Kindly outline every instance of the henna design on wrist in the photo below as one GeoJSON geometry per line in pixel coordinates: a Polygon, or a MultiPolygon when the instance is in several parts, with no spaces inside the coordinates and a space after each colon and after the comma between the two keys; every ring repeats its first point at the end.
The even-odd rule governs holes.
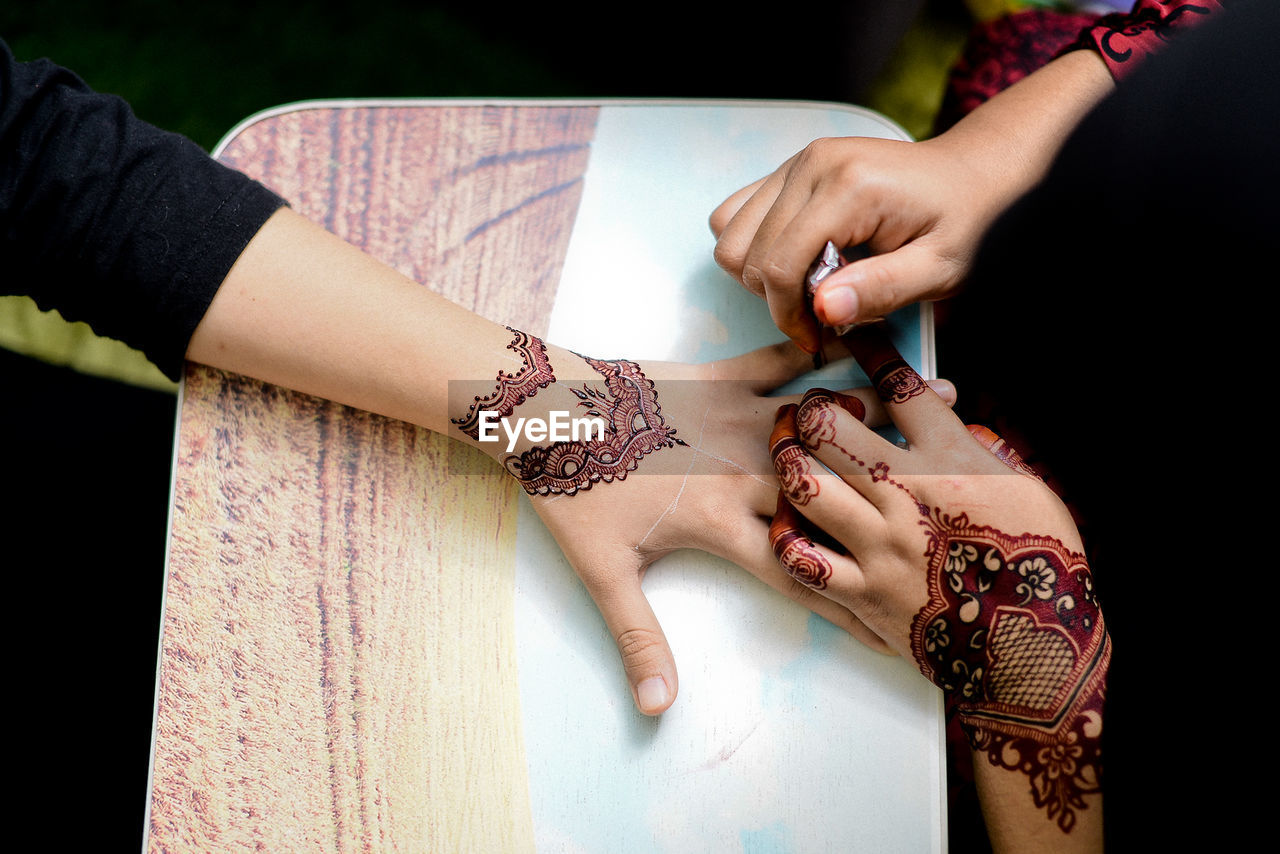
{"type": "Polygon", "coordinates": [[[522,367],[514,374],[499,370],[496,378],[497,388],[493,393],[485,397],[475,397],[464,418],[451,420],[465,435],[478,440],[480,416],[481,411],[495,411],[500,419],[510,416],[516,407],[537,394],[538,390],[543,389],[556,381],[547,353],[545,343],[539,338],[508,326],[508,331],[514,333],[514,338],[506,347],[521,356],[522,367]]]}
{"type": "Polygon", "coordinates": [[[1028,534],[1014,537],[989,527],[973,525],[964,514],[949,517],[936,508],[922,522],[929,531],[927,582],[931,598],[912,620],[911,651],[923,674],[943,690],[949,718],[957,715],[974,751],[984,753],[991,765],[1027,775],[1034,801],[1065,833],[1073,829],[1077,811],[1087,807],[1084,796],[1101,790],[1101,737],[1103,704],[1111,647],[1086,561],[1055,538],[1028,534]]]}
{"type": "Polygon", "coordinates": [[[635,470],[641,457],[663,448],[687,445],[663,419],[654,383],[646,377],[636,363],[624,360],[599,360],[581,357],[605,379],[605,392],[584,384],[581,389],[569,388],[588,415],[605,420],[604,438],[578,441],[557,442],[545,447],[536,446],[518,455],[508,456],[504,462],[506,469],[530,495],[562,494],[568,496],[590,489],[594,483],[625,479],[628,473],[635,470]]]}

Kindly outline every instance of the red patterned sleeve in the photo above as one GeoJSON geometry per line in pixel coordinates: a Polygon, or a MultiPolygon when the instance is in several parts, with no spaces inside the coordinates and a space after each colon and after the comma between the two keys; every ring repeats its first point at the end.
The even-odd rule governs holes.
{"type": "Polygon", "coordinates": [[[1228,0],[1138,0],[1129,14],[1116,13],[1103,16],[1081,33],[1080,37],[1066,49],[1090,48],[1098,51],[1114,78],[1119,80],[1138,66],[1145,57],[1161,50],[1164,43],[1179,32],[1195,26],[1222,9],[1228,0]]]}

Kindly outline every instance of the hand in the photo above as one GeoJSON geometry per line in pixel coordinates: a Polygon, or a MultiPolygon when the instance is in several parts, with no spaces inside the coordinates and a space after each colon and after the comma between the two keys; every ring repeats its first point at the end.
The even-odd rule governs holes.
{"type": "MultiPolygon", "coordinates": [[[[523,440],[510,450],[480,443],[521,485],[595,601],[619,649],[637,708],[655,715],[672,705],[678,689],[677,670],[670,647],[640,585],[646,570],[662,556],[683,548],[699,549],[731,561],[877,650],[890,649],[844,606],[795,581],[782,570],[769,548],[767,530],[779,486],[764,442],[779,404],[796,403],[800,397],[765,397],[769,392],[811,367],[811,360],[787,342],[724,361],[701,365],[586,358],[514,331],[513,349],[524,354],[522,369],[509,371],[482,406],[507,407],[508,419],[558,411],[602,419],[607,427],[602,435],[558,442],[523,440]]],[[[884,411],[869,388],[849,392],[865,407],[871,421],[884,421],[884,411]]],[[[955,396],[948,383],[936,384],[942,394],[955,396]]]]}
{"type": "Polygon", "coordinates": [[[952,154],[945,142],[929,141],[918,143],[867,138],[817,139],[771,175],[733,194],[711,216],[711,228],[717,236],[715,260],[750,291],[767,300],[774,323],[800,346],[812,353],[819,343],[818,320],[831,327],[882,316],[913,302],[950,296],[968,269],[982,233],[1007,201],[983,170],[952,154]],[[847,265],[824,281],[815,295],[811,312],[803,284],[805,273],[829,239],[841,247],[865,246],[872,255],[847,265]]]}
{"type": "Polygon", "coordinates": [[[995,218],[1044,174],[1065,137],[1081,116],[1111,89],[1110,75],[1096,53],[1073,50],[985,102],[944,134],[919,143],[867,138],[817,139],[772,174],[734,193],[712,213],[710,225],[717,238],[715,260],[752,292],[767,299],[775,324],[800,346],[813,353],[818,346],[817,323],[809,309],[803,287],[804,274],[829,239],[841,248],[864,247],[871,255],[848,265],[825,280],[812,302],[819,321],[833,327],[882,316],[915,301],[939,299],[953,294],[969,271],[980,239],[995,218]]]}
{"type": "MultiPolygon", "coordinates": [[[[469,442],[492,456],[533,493],[533,503],[591,592],[619,646],[638,707],[654,715],[668,707],[677,693],[676,672],[669,648],[639,586],[645,569],[667,551],[697,547],[736,562],[872,645],[885,646],[844,608],[793,582],[777,565],[769,552],[763,519],[772,512],[776,481],[763,444],[781,399],[764,396],[812,365],[789,341],[729,361],[698,366],[589,359],[493,323],[442,298],[285,208],[252,239],[194,334],[188,354],[193,360],[413,423],[469,442]],[[479,442],[484,410],[502,417],[546,417],[553,411],[581,414],[592,408],[620,416],[617,434],[636,441],[610,449],[608,441],[587,442],[592,459],[574,458],[574,443],[553,443],[532,456],[533,440],[508,451],[500,428],[494,442],[479,442]]],[[[872,418],[885,416],[871,393],[863,391],[872,418]]],[[[954,399],[954,390],[942,383],[939,390],[954,399]]]]}
{"type": "Polygon", "coordinates": [[[1086,809],[1098,796],[1102,702],[1111,648],[1076,527],[1061,501],[988,433],[969,431],[872,328],[847,336],[909,447],[895,446],[864,426],[843,396],[816,389],[780,412],[770,442],[783,490],[769,536],[781,563],[795,577],[847,609],[943,690],[949,716],[958,716],[969,738],[988,826],[998,851],[1094,845],[1101,827],[1099,809],[1086,809]]]}

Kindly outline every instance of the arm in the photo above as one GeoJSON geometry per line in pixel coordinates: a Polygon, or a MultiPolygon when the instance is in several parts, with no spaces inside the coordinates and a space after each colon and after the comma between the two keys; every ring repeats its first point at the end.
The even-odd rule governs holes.
{"type": "Polygon", "coordinates": [[[431,292],[291,211],[275,193],[212,160],[192,142],[138,121],[120,99],[93,92],[74,75],[47,62],[19,64],[4,49],[0,71],[0,223],[9,275],[3,282],[142,350],[176,380],[185,357],[410,422],[476,445],[496,459],[525,489],[595,599],[618,644],[637,705],[647,713],[659,713],[674,700],[677,685],[672,654],[639,585],[646,567],[661,555],[677,548],[700,548],[735,562],[873,645],[884,646],[844,609],[794,584],[776,565],[767,547],[764,519],[771,510],[776,481],[760,441],[780,400],[764,398],[771,389],[807,369],[809,361],[788,344],[705,367],[588,359],[480,318],[431,292]],[[582,413],[584,403],[616,420],[612,435],[583,444],[481,443],[467,418],[482,400],[503,415],[549,420],[550,412],[582,413]],[[450,401],[450,381],[473,389],[461,400],[450,401]]]}
{"type": "MultiPolygon", "coordinates": [[[[767,544],[767,522],[776,498],[776,480],[763,442],[781,399],[764,397],[771,389],[811,367],[811,361],[788,342],[716,364],[692,365],[588,358],[481,318],[422,287],[286,208],[270,218],[233,267],[193,335],[187,355],[193,360],[427,427],[481,448],[520,483],[596,602],[617,644],[637,707],[653,715],[674,702],[678,680],[673,655],[640,586],[646,568],[663,555],[679,548],[697,548],[732,561],[878,650],[888,648],[844,607],[796,583],[779,568],[767,544]],[[506,440],[480,443],[472,404],[515,418],[543,418],[556,411],[602,415],[613,429],[604,438],[554,444],[523,439],[509,451],[506,440]],[[450,396],[451,382],[466,389],[450,396]]],[[[862,394],[874,418],[884,414],[871,394],[862,394]]]]}
{"type": "Polygon", "coordinates": [[[892,445],[859,423],[860,410],[843,396],[817,390],[781,413],[771,439],[782,490],[770,536],[781,563],[800,580],[853,611],[943,690],[948,718],[958,718],[973,752],[976,785],[994,850],[1014,852],[1100,851],[1102,834],[1101,740],[1105,683],[1112,649],[1072,516],[1053,493],[998,446],[967,429],[869,327],[846,335],[910,448],[892,445]]]}
{"type": "Polygon", "coordinates": [[[833,326],[883,315],[916,300],[941,298],[952,293],[966,275],[981,236],[997,215],[1044,174],[1057,150],[1077,121],[1112,88],[1111,76],[1096,53],[1074,50],[996,95],[943,134],[918,143],[862,138],[822,139],[811,144],[768,177],[733,194],[711,216],[711,228],[717,236],[716,261],[751,291],[767,299],[774,322],[798,344],[812,351],[818,344],[817,324],[802,297],[801,278],[828,238],[843,246],[866,245],[872,256],[852,263],[826,280],[813,303],[820,321],[833,326]]]}

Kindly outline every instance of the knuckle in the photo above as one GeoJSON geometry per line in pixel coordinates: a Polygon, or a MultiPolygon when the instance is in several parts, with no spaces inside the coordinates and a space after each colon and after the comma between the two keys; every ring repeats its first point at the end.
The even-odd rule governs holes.
{"type": "Polygon", "coordinates": [[[632,667],[655,663],[665,656],[666,641],[661,632],[648,628],[634,628],[621,631],[615,639],[617,647],[626,667],[632,667]]]}
{"type": "Polygon", "coordinates": [[[809,142],[800,153],[800,161],[806,164],[813,161],[822,161],[831,157],[835,151],[843,147],[839,138],[835,137],[819,137],[809,142]]]}
{"type": "Polygon", "coordinates": [[[740,271],[743,265],[743,254],[735,242],[723,238],[716,243],[713,252],[713,257],[718,266],[732,273],[740,271]]]}
{"type": "Polygon", "coordinates": [[[876,265],[867,271],[868,274],[859,288],[858,296],[863,314],[867,316],[885,314],[899,306],[900,302],[905,299],[904,292],[907,288],[887,265],[876,265]]]}
{"type": "Polygon", "coordinates": [[[766,282],[760,267],[753,263],[749,261],[743,263],[741,270],[741,282],[746,288],[759,296],[763,296],[767,293],[766,282]]]}

